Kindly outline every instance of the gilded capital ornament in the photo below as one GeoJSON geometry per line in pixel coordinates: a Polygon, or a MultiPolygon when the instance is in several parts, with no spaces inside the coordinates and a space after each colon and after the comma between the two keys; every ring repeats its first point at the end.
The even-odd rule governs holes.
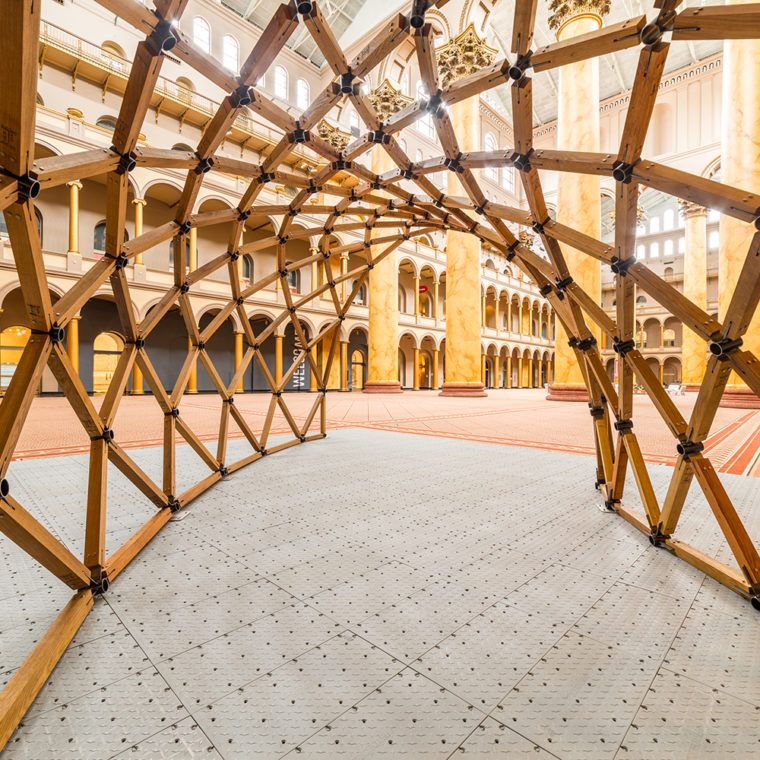
{"type": "Polygon", "coordinates": [[[399,90],[393,87],[386,78],[382,83],[369,94],[368,97],[381,121],[384,122],[391,116],[413,102],[412,98],[405,95],[399,90]]]}
{"type": "Polygon", "coordinates": [[[678,204],[680,213],[685,220],[693,217],[706,216],[707,212],[706,208],[693,202],[682,199],[678,199],[678,204]]]}
{"type": "Polygon", "coordinates": [[[324,140],[339,151],[344,150],[348,145],[351,139],[351,134],[347,133],[328,123],[326,120],[322,119],[317,125],[317,134],[324,140]]]}
{"type": "Polygon", "coordinates": [[[559,31],[564,25],[576,17],[584,15],[591,15],[596,16],[600,19],[610,12],[611,4],[610,0],[549,0],[549,8],[550,14],[548,20],[549,27],[559,31]]]}
{"type": "Polygon", "coordinates": [[[436,50],[441,84],[444,87],[493,63],[497,54],[497,50],[486,45],[485,40],[478,37],[472,22],[464,31],[441,46],[436,50]]]}
{"type": "Polygon", "coordinates": [[[518,237],[520,243],[528,247],[531,247],[536,236],[530,233],[525,230],[520,230],[518,237]]]}

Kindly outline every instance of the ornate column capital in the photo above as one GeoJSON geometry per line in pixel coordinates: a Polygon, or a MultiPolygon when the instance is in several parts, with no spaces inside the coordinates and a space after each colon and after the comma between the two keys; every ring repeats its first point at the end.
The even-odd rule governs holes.
{"type": "Polygon", "coordinates": [[[67,187],[73,188],[77,188],[75,189],[80,190],[84,187],[83,186],[82,182],[78,180],[73,180],[71,181],[66,183],[67,187]]]}
{"type": "Polygon", "coordinates": [[[525,230],[519,232],[518,238],[520,243],[528,247],[532,246],[535,236],[525,230]]]}
{"type": "Polygon", "coordinates": [[[707,209],[700,205],[683,199],[679,199],[678,202],[680,214],[685,219],[707,215],[707,209]]]}
{"type": "Polygon", "coordinates": [[[369,93],[368,98],[377,114],[379,119],[383,122],[387,121],[391,116],[413,102],[412,98],[405,95],[399,90],[393,87],[387,77],[379,86],[369,93]]]}
{"type": "Polygon", "coordinates": [[[559,40],[562,29],[570,22],[582,16],[589,16],[597,18],[601,26],[602,18],[609,13],[611,6],[610,0],[549,0],[549,12],[548,23],[549,27],[555,30],[559,40]]]}
{"type": "Polygon", "coordinates": [[[137,206],[146,206],[147,202],[147,200],[143,198],[134,198],[132,201],[133,204],[137,206]]]}
{"type": "Polygon", "coordinates": [[[339,152],[345,150],[351,139],[351,134],[344,132],[331,124],[323,118],[317,125],[317,132],[320,137],[333,147],[336,148],[339,152]]]}
{"type": "Polygon", "coordinates": [[[477,35],[474,24],[472,22],[466,29],[436,50],[440,76],[441,87],[445,88],[453,82],[492,64],[498,51],[485,44],[485,40],[477,35]]]}

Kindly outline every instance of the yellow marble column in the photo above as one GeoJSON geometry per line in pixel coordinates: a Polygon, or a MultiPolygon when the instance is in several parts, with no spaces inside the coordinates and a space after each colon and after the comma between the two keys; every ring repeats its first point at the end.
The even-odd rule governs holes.
{"type": "MultiPolygon", "coordinates": [[[[723,53],[721,182],[756,194],[760,193],[760,99],[757,94],[760,83],[760,40],[725,40],[723,53]]],[[[751,224],[723,215],[720,221],[719,279],[719,321],[723,321],[753,236],[756,231],[751,224]]],[[[736,374],[732,372],[720,405],[739,408],[759,408],[760,401],[736,374]]],[[[751,351],[760,357],[760,309],[757,309],[742,340],[742,349],[751,351]]],[[[728,0],[729,5],[745,4],[747,0],[728,0]]]]}
{"type": "Polygon", "coordinates": [[[439,281],[436,279],[434,283],[434,290],[433,313],[433,317],[437,324],[439,313],[439,304],[438,306],[439,298],[439,281]]]}
{"type": "MultiPolygon", "coordinates": [[[[234,331],[234,368],[236,373],[242,362],[243,356],[243,339],[244,333],[240,331],[234,331]]],[[[242,377],[235,391],[240,392],[244,391],[242,377]]]]}
{"type": "MultiPolygon", "coordinates": [[[[446,262],[446,377],[440,395],[486,397],[481,370],[481,358],[480,241],[468,233],[449,231],[447,235],[446,262]]],[[[451,106],[450,115],[462,152],[481,150],[481,138],[479,97],[472,97],[451,106]]],[[[448,172],[448,193],[457,196],[466,196],[454,172],[448,172]]]]}
{"type": "Polygon", "coordinates": [[[499,373],[500,369],[500,358],[498,354],[494,358],[494,372],[493,387],[497,388],[501,387],[500,382],[500,377],[499,373]]]}
{"type": "Polygon", "coordinates": [[[495,298],[494,307],[494,327],[498,334],[499,328],[499,298],[498,294],[495,298]]]}
{"type": "Polygon", "coordinates": [[[348,391],[348,341],[340,341],[340,370],[341,374],[340,381],[340,389],[343,393],[348,391]]]}
{"type": "MultiPolygon", "coordinates": [[[[696,204],[681,200],[679,204],[681,213],[685,221],[684,291],[684,295],[700,308],[706,310],[707,306],[706,287],[706,209],[696,204]]],[[[706,370],[707,346],[703,339],[684,326],[682,333],[682,381],[688,391],[698,391],[706,370]]],[[[660,325],[660,346],[662,342],[664,326],[660,325]]]]}
{"type": "MultiPolygon", "coordinates": [[[[189,232],[188,270],[191,272],[197,269],[198,265],[197,254],[197,228],[192,227],[189,232]]],[[[238,261],[238,270],[240,271],[242,260],[239,256],[238,261]]]]}
{"type": "Polygon", "coordinates": [[[419,348],[414,347],[413,352],[413,390],[420,390],[419,377],[419,367],[420,353],[419,348]]]}
{"type": "Polygon", "coordinates": [[[439,385],[439,350],[435,349],[433,352],[432,375],[431,387],[433,390],[438,389],[439,385]]]}
{"type": "Polygon", "coordinates": [[[523,387],[523,358],[518,356],[517,363],[517,382],[515,387],[519,389],[523,387]]]}
{"type": "MultiPolygon", "coordinates": [[[[144,211],[147,201],[142,198],[133,198],[134,212],[134,218],[135,236],[136,238],[143,234],[144,216],[144,211]]],[[[134,264],[136,265],[143,265],[143,253],[139,253],[135,255],[134,264]]]]}
{"type": "MultiPolygon", "coordinates": [[[[310,392],[316,392],[318,389],[318,380],[317,376],[307,361],[307,365],[309,366],[310,370],[310,386],[309,388],[310,392]]],[[[311,356],[315,366],[319,366],[317,346],[315,344],[310,350],[311,356]]]]}
{"type": "Polygon", "coordinates": [[[416,321],[419,317],[420,313],[420,304],[419,293],[420,279],[418,275],[413,276],[414,288],[414,314],[416,321]]]}
{"type": "MultiPolygon", "coordinates": [[[[329,375],[326,379],[326,388],[333,390],[339,390],[341,382],[341,358],[339,350],[340,346],[337,346],[330,369],[329,375]]],[[[333,337],[333,333],[329,333],[322,341],[323,369],[323,374],[327,364],[333,337]]]]}
{"type": "MultiPolygon", "coordinates": [[[[567,65],[559,68],[558,116],[557,149],[597,153],[600,149],[599,96],[599,81],[598,58],[592,58],[567,65]]],[[[598,176],[576,174],[561,172],[558,181],[558,220],[596,239],[600,238],[601,230],[600,185],[598,176]]],[[[568,337],[563,328],[557,324],[556,338],[554,383],[548,389],[547,399],[566,401],[588,401],[588,396],[574,352],[568,345],[568,337]]],[[[563,41],[601,28],[602,18],[593,8],[603,8],[603,2],[594,1],[583,4],[583,10],[561,11],[550,17],[549,24],[557,30],[558,41],[563,41]]],[[[601,277],[600,262],[564,244],[563,249],[571,276],[597,303],[601,303],[601,277]]],[[[563,8],[572,8],[572,4],[565,4],[563,8]]]]}
{"type": "Polygon", "coordinates": [[[485,294],[481,294],[481,326],[486,328],[486,311],[487,297],[485,294]]]}
{"type": "Polygon", "coordinates": [[[75,180],[68,183],[69,191],[69,233],[68,254],[80,255],[79,244],[79,193],[83,186],[80,181],[75,180]]]}
{"type": "Polygon", "coordinates": [[[275,381],[278,387],[281,382],[283,377],[283,346],[284,336],[280,335],[275,335],[275,381]]]}
{"type": "Polygon", "coordinates": [[[486,354],[481,354],[481,377],[484,387],[486,387],[487,358],[486,354]]]}
{"type": "MultiPolygon", "coordinates": [[[[398,357],[398,279],[395,253],[391,254],[372,268],[369,276],[368,365],[366,382],[363,391],[369,393],[400,393],[398,357]]],[[[372,151],[371,170],[379,174],[391,169],[391,160],[381,146],[376,145],[372,151]]],[[[380,246],[373,246],[371,251],[373,258],[383,250],[380,246]]]]}
{"type": "Polygon", "coordinates": [[[507,355],[506,360],[506,379],[505,388],[512,388],[512,378],[511,373],[512,369],[511,364],[511,355],[507,355]]]}
{"type": "Polygon", "coordinates": [[[132,371],[132,384],[130,394],[133,395],[144,395],[143,380],[143,375],[141,370],[137,363],[134,363],[132,371]]]}
{"type": "MultiPolygon", "coordinates": [[[[341,254],[340,262],[341,270],[341,275],[344,276],[348,273],[348,255],[344,254],[341,254]]],[[[348,284],[347,280],[343,280],[341,284],[341,299],[342,303],[345,303],[347,296],[348,292],[348,284]]]]}
{"type": "MultiPolygon", "coordinates": [[[[187,391],[185,391],[189,394],[195,394],[198,392],[197,387],[197,359],[193,364],[193,366],[189,378],[188,382],[187,391]]],[[[189,336],[188,339],[188,350],[192,350],[192,342],[189,336]]]]}
{"type": "Polygon", "coordinates": [[[80,315],[76,315],[71,320],[67,328],[67,339],[66,346],[68,357],[77,375],[79,375],[79,327],[80,315]]]}

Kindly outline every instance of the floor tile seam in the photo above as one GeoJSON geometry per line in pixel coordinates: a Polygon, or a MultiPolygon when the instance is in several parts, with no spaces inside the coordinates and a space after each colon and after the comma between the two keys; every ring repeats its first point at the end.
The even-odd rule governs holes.
{"type": "Polygon", "coordinates": [[[701,584],[694,593],[693,598],[690,594],[686,596],[678,596],[674,594],[640,585],[639,584],[623,580],[622,576],[615,582],[628,586],[628,587],[657,594],[677,601],[687,601],[691,603],[695,600],[701,586],[701,584]]]}
{"type": "Polygon", "coordinates": [[[138,742],[121,748],[113,754],[108,756],[105,760],[117,760],[120,756],[134,748],[137,749],[139,745],[152,739],[171,728],[176,728],[182,722],[191,719],[193,723],[203,734],[211,747],[219,752],[218,748],[206,733],[201,725],[195,719],[193,715],[189,714],[180,720],[173,722],[170,726],[165,726],[149,736],[142,739],[138,742]]]}
{"type": "Polygon", "coordinates": [[[680,672],[667,664],[663,664],[659,670],[668,672],[675,676],[685,679],[693,683],[698,684],[711,692],[719,692],[745,704],[749,707],[752,707],[760,712],[760,698],[755,702],[745,697],[740,696],[721,686],[714,685],[680,672]]]}
{"type": "Polygon", "coordinates": [[[327,727],[341,718],[355,708],[365,700],[385,686],[402,672],[408,668],[408,665],[403,664],[400,670],[391,675],[380,684],[344,710],[337,716],[323,725],[316,731],[303,740],[279,757],[281,759],[286,757],[294,752],[299,752],[300,747],[310,741],[327,727]]]}
{"type": "MultiPolygon", "coordinates": [[[[693,606],[694,602],[692,601],[685,613],[680,625],[676,629],[672,638],[669,646],[664,650],[659,663],[646,689],[643,693],[642,697],[615,752],[615,758],[619,754],[621,749],[624,745],[625,740],[634,724],[636,717],[640,711],[653,684],[658,674],[663,668],[665,659],[668,652],[672,649],[673,645],[677,638],[679,633],[683,626],[683,622],[687,617],[693,606]]],[[[704,585],[705,580],[703,579],[700,588],[704,585]]]]}
{"type": "Polygon", "coordinates": [[[198,704],[193,709],[188,708],[191,715],[194,719],[197,719],[193,710],[202,710],[214,705],[233,694],[246,688],[266,677],[270,677],[280,669],[304,657],[313,651],[325,645],[349,631],[344,626],[343,630],[338,631],[322,641],[310,646],[294,655],[285,659],[274,667],[268,669],[257,676],[244,683],[237,686],[217,698],[203,704],[198,704]]]}

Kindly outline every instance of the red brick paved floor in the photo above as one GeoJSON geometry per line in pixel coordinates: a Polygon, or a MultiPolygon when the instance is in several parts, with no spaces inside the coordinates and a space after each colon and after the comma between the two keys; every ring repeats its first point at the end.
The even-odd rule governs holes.
{"type": "MultiPolygon", "coordinates": [[[[593,442],[590,418],[585,404],[546,401],[544,390],[490,390],[487,398],[461,399],[440,396],[434,391],[408,392],[396,396],[355,393],[328,393],[328,427],[361,426],[394,431],[593,454],[593,442]]],[[[88,438],[64,398],[35,398],[17,448],[16,458],[24,458],[87,451],[88,438]]],[[[707,448],[716,468],[726,473],[760,475],[760,412],[719,408],[707,448]]],[[[114,427],[117,441],[127,447],[161,444],[163,416],[151,396],[123,398],[114,427]]],[[[671,464],[675,461],[673,439],[647,396],[636,396],[634,408],[635,429],[642,449],[648,461],[671,464]]],[[[215,438],[219,423],[220,401],[217,395],[185,396],[180,407],[182,416],[203,440],[215,438]]],[[[271,398],[268,394],[237,395],[235,402],[248,419],[259,417],[261,423],[252,427],[258,434],[271,398]]],[[[316,397],[311,394],[286,394],[287,404],[297,421],[304,421],[316,397]]],[[[696,398],[696,393],[673,399],[687,420],[696,398]]],[[[288,426],[280,413],[275,416],[272,433],[285,432],[288,426]]],[[[240,437],[238,429],[233,427],[232,436],[240,437]]],[[[102,399],[94,398],[94,405],[98,408],[102,399]]]]}

